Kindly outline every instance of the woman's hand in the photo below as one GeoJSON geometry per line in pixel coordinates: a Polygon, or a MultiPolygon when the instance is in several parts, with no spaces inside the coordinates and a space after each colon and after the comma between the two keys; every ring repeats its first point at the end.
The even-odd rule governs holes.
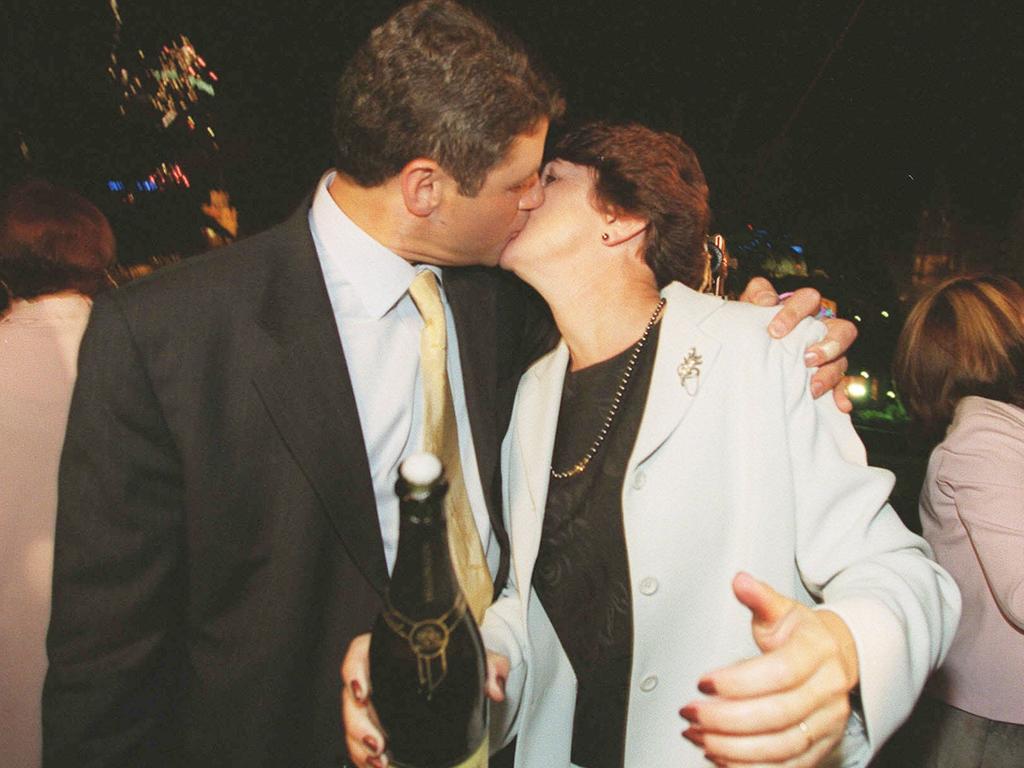
{"type": "MultiPolygon", "coordinates": [[[[342,685],[341,708],[347,748],[351,759],[358,768],[385,768],[390,764],[386,752],[386,742],[370,697],[369,660],[370,634],[364,634],[353,638],[340,669],[342,685]]],[[[506,682],[510,667],[509,659],[503,655],[487,652],[486,668],[487,676],[485,687],[486,694],[492,701],[499,702],[504,700],[506,682]]]]}
{"type": "MultiPolygon", "coordinates": [[[[857,327],[849,321],[836,318],[824,319],[827,330],[826,336],[819,342],[808,347],[805,353],[805,361],[808,366],[819,366],[811,381],[811,394],[816,398],[831,389],[837,405],[841,411],[848,413],[852,410],[852,404],[845,392],[844,379],[848,363],[845,354],[857,337],[857,327]]],[[[784,300],[781,308],[769,326],[769,333],[777,339],[790,333],[803,318],[817,316],[821,306],[820,292],[812,288],[800,288],[784,300]]],[[[765,278],[755,277],[748,284],[739,300],[763,306],[776,306],[780,299],[771,285],[765,278]]]]}
{"type": "Polygon", "coordinates": [[[763,655],[714,671],[700,680],[699,689],[710,697],[688,703],[679,713],[691,723],[683,735],[704,750],[708,759],[720,766],[784,766],[788,768],[808,768],[819,764],[842,739],[850,712],[849,694],[859,680],[856,648],[850,631],[837,615],[828,611],[814,611],[782,595],[743,572],[732,581],[736,598],[752,611],[752,634],[763,655]]]}
{"type": "Polygon", "coordinates": [[[386,768],[389,763],[385,750],[385,740],[370,698],[369,669],[369,651],[371,635],[367,633],[353,639],[342,663],[340,670],[342,684],[341,711],[346,743],[350,758],[358,768],[386,768]]]}

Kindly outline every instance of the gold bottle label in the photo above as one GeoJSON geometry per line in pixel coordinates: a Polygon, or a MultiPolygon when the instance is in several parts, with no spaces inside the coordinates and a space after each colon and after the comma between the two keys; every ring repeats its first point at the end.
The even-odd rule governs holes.
{"type": "Polygon", "coordinates": [[[473,755],[463,762],[451,768],[487,768],[489,755],[489,741],[488,736],[486,732],[480,746],[473,755]]]}
{"type": "Polygon", "coordinates": [[[418,679],[420,687],[426,690],[429,696],[443,681],[447,674],[447,649],[452,631],[466,613],[466,603],[464,597],[460,591],[452,608],[440,617],[415,621],[405,616],[395,608],[388,597],[382,616],[390,629],[409,643],[411,649],[417,660],[418,679]]]}
{"type": "MultiPolygon", "coordinates": [[[[489,757],[489,741],[488,734],[485,732],[482,742],[475,752],[468,758],[464,761],[447,768],[487,768],[489,757]]],[[[392,760],[390,764],[396,768],[416,768],[415,765],[397,762],[392,760]]]]}

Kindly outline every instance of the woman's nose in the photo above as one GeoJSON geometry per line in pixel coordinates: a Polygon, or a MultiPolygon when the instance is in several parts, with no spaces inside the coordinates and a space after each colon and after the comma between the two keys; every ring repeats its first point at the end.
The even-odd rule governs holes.
{"type": "Polygon", "coordinates": [[[521,210],[532,210],[540,206],[544,200],[544,190],[543,185],[539,183],[539,175],[534,177],[532,184],[524,193],[520,199],[518,208],[521,210]]]}

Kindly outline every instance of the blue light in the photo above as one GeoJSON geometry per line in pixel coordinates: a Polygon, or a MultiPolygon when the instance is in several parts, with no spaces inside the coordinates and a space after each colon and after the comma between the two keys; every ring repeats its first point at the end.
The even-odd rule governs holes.
{"type": "Polygon", "coordinates": [[[124,190],[124,183],[120,181],[114,180],[108,180],[107,185],[109,190],[119,192],[124,190]]]}
{"type": "Polygon", "coordinates": [[[799,255],[803,254],[804,250],[803,246],[799,245],[793,245],[789,248],[795,253],[799,255]]]}

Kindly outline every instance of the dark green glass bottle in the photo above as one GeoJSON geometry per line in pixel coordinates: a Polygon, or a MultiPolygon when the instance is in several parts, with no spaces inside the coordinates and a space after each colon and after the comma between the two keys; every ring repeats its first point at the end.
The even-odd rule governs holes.
{"type": "Polygon", "coordinates": [[[392,764],[401,768],[443,768],[487,766],[487,703],[485,695],[485,656],[479,632],[457,580],[449,551],[444,503],[447,486],[440,461],[431,454],[421,453],[408,457],[400,468],[396,489],[400,502],[400,525],[398,550],[385,606],[373,629],[370,653],[372,699],[386,736],[392,764]]]}

